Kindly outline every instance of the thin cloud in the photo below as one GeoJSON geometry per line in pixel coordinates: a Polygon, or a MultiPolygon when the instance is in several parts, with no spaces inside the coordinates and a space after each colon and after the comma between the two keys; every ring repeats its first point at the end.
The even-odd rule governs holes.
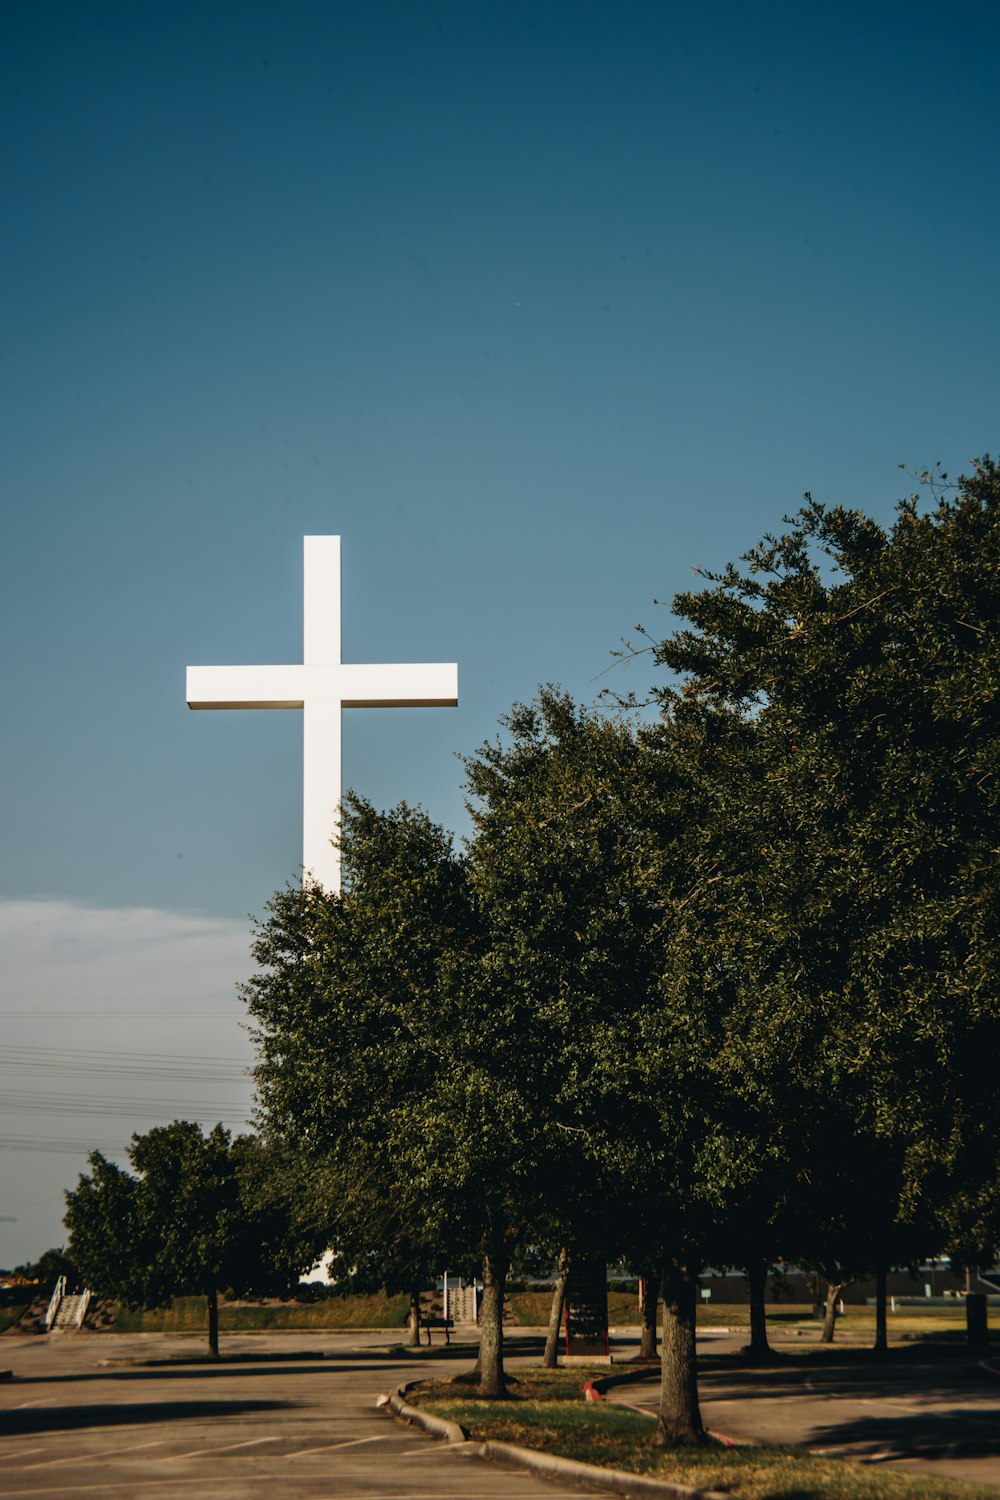
{"type": "Polygon", "coordinates": [[[250,1116],[252,1086],[247,1073],[253,1054],[236,985],[252,971],[250,924],[147,907],[109,908],[62,900],[0,900],[0,1020],[6,1044],[0,1052],[0,1173],[4,1181],[0,1266],[11,1267],[63,1242],[63,1189],[72,1186],[94,1147],[120,1159],[131,1134],[180,1117],[241,1128],[250,1116]]]}
{"type": "Polygon", "coordinates": [[[83,1010],[90,1005],[148,1008],[234,1000],[236,982],[251,970],[248,926],[234,920],[193,916],[147,907],[125,908],[94,907],[61,900],[0,900],[0,1007],[7,1008],[59,1007],[83,1010]]]}

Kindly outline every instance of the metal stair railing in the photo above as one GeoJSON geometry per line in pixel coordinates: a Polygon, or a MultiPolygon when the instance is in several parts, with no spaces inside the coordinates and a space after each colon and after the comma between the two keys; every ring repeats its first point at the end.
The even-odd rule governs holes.
{"type": "Polygon", "coordinates": [[[66,1279],[64,1275],[58,1278],[43,1321],[46,1330],[50,1330],[58,1313],[62,1301],[66,1291],[66,1279]]]}
{"type": "Polygon", "coordinates": [[[78,1328],[82,1327],[89,1305],[92,1294],[89,1289],[84,1289],[80,1295],[75,1320],[74,1326],[78,1328]]]}

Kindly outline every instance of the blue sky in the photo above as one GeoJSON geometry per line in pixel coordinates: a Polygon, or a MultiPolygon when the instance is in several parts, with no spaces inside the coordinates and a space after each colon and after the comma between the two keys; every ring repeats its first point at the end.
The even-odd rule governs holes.
{"type": "MultiPolygon", "coordinates": [[[[405,797],[462,831],[461,764],[512,703],[551,679],[590,699],[602,685],[647,686],[645,664],[605,674],[611,651],[637,621],[666,632],[670,616],[652,605],[744,550],[809,491],[886,517],[911,484],[896,466],[961,468],[997,444],[997,12],[995,6],[607,3],[428,1],[5,5],[0,85],[3,120],[3,663],[0,895],[15,926],[27,900],[69,968],[12,966],[0,1002],[15,1037],[53,1046],[52,1029],[138,1052],[141,1027],[191,1011],[189,966],[170,970],[168,937],[196,918],[231,955],[272,891],[295,876],[301,854],[299,715],[189,713],[184,704],[185,665],[300,660],[302,535],[343,535],[345,659],[459,661],[459,709],[347,713],[344,778],[381,806],[405,797]],[[84,928],[122,980],[100,1018],[71,952],[84,928]],[[142,987],[118,961],[135,910],[157,932],[157,984],[142,987]]],[[[59,1239],[50,1199],[0,1234],[0,1265],[59,1239]]],[[[245,1057],[229,986],[207,1001],[214,1048],[245,1057]]],[[[13,1110],[0,1123],[21,1141],[32,1134],[13,1110]]],[[[52,1170],[73,1181],[73,1158],[51,1155],[52,1170]]],[[[197,1018],[179,1029],[203,1049],[197,1018]]],[[[134,1128],[124,1108],[110,1134],[134,1128]]]]}

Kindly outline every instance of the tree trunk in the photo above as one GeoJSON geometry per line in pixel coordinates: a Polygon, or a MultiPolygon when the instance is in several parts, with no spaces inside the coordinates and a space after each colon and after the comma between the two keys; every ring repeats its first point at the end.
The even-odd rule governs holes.
{"type": "Polygon", "coordinates": [[[695,1343],[696,1278],[686,1267],[671,1265],[666,1268],[663,1280],[664,1315],[661,1354],[661,1380],[660,1403],[654,1446],[661,1447],[702,1444],[707,1441],[699,1410],[695,1343]]]}
{"type": "Polygon", "coordinates": [[[655,1360],[657,1353],[657,1317],[660,1292],[660,1277],[654,1273],[639,1278],[641,1313],[641,1335],[638,1355],[640,1359],[655,1360]]]}
{"type": "Polygon", "coordinates": [[[837,1314],[837,1304],[847,1283],[828,1282],[825,1303],[823,1328],[820,1342],[827,1344],[833,1343],[835,1326],[837,1314]]]}
{"type": "Polygon", "coordinates": [[[876,1353],[885,1354],[888,1350],[887,1321],[887,1266],[881,1262],[876,1269],[876,1302],[875,1325],[875,1340],[873,1348],[876,1353]]]}
{"type": "Polygon", "coordinates": [[[207,1293],[208,1321],[208,1344],[211,1357],[219,1358],[219,1331],[218,1308],[218,1295],[217,1290],[213,1285],[207,1293]]]}
{"type": "Polygon", "coordinates": [[[408,1345],[412,1347],[420,1346],[420,1330],[421,1326],[420,1311],[420,1293],[418,1289],[410,1291],[410,1305],[408,1319],[409,1334],[408,1345]]]}
{"type": "Polygon", "coordinates": [[[970,1353],[980,1355],[989,1353],[989,1332],[986,1294],[969,1292],[966,1296],[967,1343],[970,1353]]]}
{"type": "Polygon", "coordinates": [[[485,1398],[500,1399],[507,1397],[503,1359],[503,1312],[508,1265],[504,1253],[491,1248],[483,1256],[483,1277],[484,1285],[480,1311],[479,1383],[478,1394],[485,1398]]]}
{"type": "Polygon", "coordinates": [[[566,1284],[569,1268],[569,1255],[565,1246],[560,1251],[548,1326],[543,1361],[543,1367],[551,1369],[558,1368],[558,1344],[565,1303],[566,1284]]]}
{"type": "Polygon", "coordinates": [[[768,1265],[766,1261],[754,1259],[746,1268],[749,1293],[750,1339],[746,1351],[751,1357],[767,1359],[772,1353],[768,1342],[766,1318],[766,1286],[768,1265]]]}

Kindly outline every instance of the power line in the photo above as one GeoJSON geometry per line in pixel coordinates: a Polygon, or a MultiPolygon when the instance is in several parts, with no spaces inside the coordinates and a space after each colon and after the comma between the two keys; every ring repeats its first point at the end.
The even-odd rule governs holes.
{"type": "MultiPolygon", "coordinates": [[[[222,996],[216,991],[209,994],[188,989],[183,994],[159,996],[148,995],[140,991],[122,991],[116,987],[116,1011],[132,1005],[151,1005],[169,1009],[178,1004],[196,1004],[200,1006],[221,1006],[230,1007],[245,1004],[238,993],[222,996]]],[[[96,979],[88,987],[74,990],[70,985],[51,994],[5,990],[2,1012],[9,1013],[13,1006],[55,1007],[53,1013],[76,1014],[77,1009],[66,1004],[67,998],[73,998],[80,1004],[87,1004],[87,993],[95,991],[94,1000],[105,1000],[111,997],[100,991],[96,979]]]]}
{"type": "MultiPolygon", "coordinates": [[[[127,1058],[149,1062],[168,1061],[192,1062],[198,1059],[192,1059],[189,1053],[142,1052],[132,1049],[62,1047],[41,1044],[17,1044],[4,1051],[32,1054],[86,1058],[90,1057],[102,1059],[108,1056],[127,1058]]],[[[239,1065],[236,1059],[226,1059],[234,1065],[239,1065]]],[[[221,1060],[212,1058],[213,1063],[221,1060]]]]}
{"type": "Polygon", "coordinates": [[[154,1009],[165,1015],[175,1014],[180,1005],[198,1015],[207,1010],[246,1014],[246,1002],[240,994],[221,995],[216,991],[211,993],[199,992],[192,988],[178,995],[154,996],[141,991],[123,990],[119,985],[96,981],[89,985],[75,989],[70,984],[63,990],[51,993],[23,992],[16,990],[6,981],[0,969],[0,1015],[29,1015],[46,1014],[78,1017],[96,1013],[123,1015],[147,1013],[154,1009]],[[91,1006],[100,1007],[99,1011],[92,1010],[91,1006]]]}
{"type": "Polygon", "coordinates": [[[105,1049],[80,1049],[8,1045],[0,1058],[0,1071],[65,1074],[82,1077],[123,1077],[135,1082],[144,1081],[199,1082],[209,1084],[247,1079],[253,1060],[208,1058],[202,1059],[182,1055],[105,1049]]]}
{"type": "Polygon", "coordinates": [[[71,1018],[84,1021],[94,1017],[142,1020],[192,1018],[211,1020],[227,1019],[222,1012],[221,1007],[230,1008],[231,1002],[206,1001],[202,1007],[196,1010],[179,1010],[172,1006],[151,1010],[145,1007],[145,1001],[138,1000],[134,1003],[144,1009],[92,1009],[84,1000],[78,1008],[54,1008],[33,1006],[29,1008],[0,1008],[0,1016],[5,1018],[20,1017],[54,1017],[71,1018]],[[212,1015],[209,1009],[213,1005],[220,1006],[219,1013],[212,1015]]]}
{"type": "MultiPolygon", "coordinates": [[[[0,1134],[0,1152],[30,1152],[54,1154],[68,1154],[84,1158],[94,1151],[100,1151],[102,1155],[125,1156],[132,1139],[118,1138],[114,1140],[104,1139],[82,1141],[78,1138],[27,1136],[0,1134]]],[[[246,1121],[234,1122],[246,1126],[246,1121]]]]}
{"type": "MultiPolygon", "coordinates": [[[[240,1102],[230,1101],[209,1103],[158,1099],[136,1099],[122,1098],[103,1100],[77,1096],[36,1095],[5,1092],[0,1093],[0,1113],[32,1114],[31,1113],[116,1116],[121,1115],[144,1118],[177,1117],[179,1112],[229,1120],[238,1118],[231,1112],[240,1109],[240,1102]]],[[[242,1120],[245,1110],[237,1117],[242,1120]]]]}
{"type": "Polygon", "coordinates": [[[0,1134],[0,1151],[17,1151],[67,1154],[85,1156],[95,1149],[105,1154],[123,1154],[129,1142],[120,1140],[91,1142],[85,1145],[78,1139],[9,1136],[0,1134]]]}

